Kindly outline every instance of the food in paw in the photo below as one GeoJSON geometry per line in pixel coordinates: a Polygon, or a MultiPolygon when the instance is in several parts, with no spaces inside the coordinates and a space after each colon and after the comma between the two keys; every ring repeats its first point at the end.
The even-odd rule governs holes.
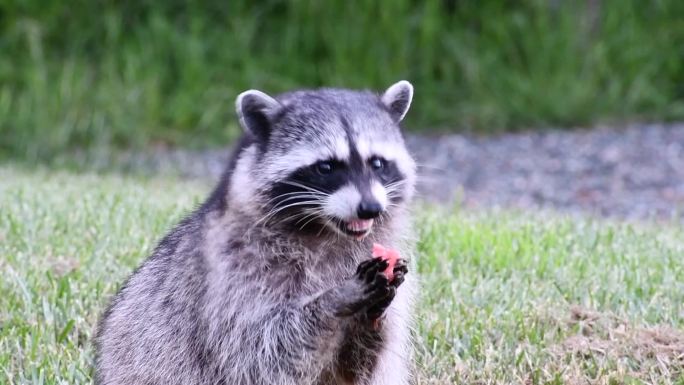
{"type": "Polygon", "coordinates": [[[380,257],[384,260],[388,262],[388,266],[383,272],[388,278],[390,282],[394,279],[394,275],[393,271],[398,259],[400,258],[399,253],[395,250],[388,248],[374,242],[372,252],[373,257],[380,257]]]}

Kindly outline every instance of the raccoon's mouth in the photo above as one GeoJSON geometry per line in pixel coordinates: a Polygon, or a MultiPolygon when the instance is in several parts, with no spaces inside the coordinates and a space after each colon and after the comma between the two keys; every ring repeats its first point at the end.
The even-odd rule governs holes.
{"type": "Polygon", "coordinates": [[[355,219],[348,221],[340,221],[338,225],[341,231],[347,235],[358,238],[362,238],[370,232],[373,225],[374,219],[355,219]]]}

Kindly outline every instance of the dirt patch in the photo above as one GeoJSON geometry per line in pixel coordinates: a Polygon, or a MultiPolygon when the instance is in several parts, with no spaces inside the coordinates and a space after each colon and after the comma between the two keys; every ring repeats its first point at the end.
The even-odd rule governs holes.
{"type": "Polygon", "coordinates": [[[651,383],[666,383],[684,378],[684,332],[667,325],[635,325],[614,315],[601,313],[574,305],[570,310],[570,317],[566,322],[570,328],[576,329],[577,333],[568,337],[559,344],[551,347],[550,351],[555,358],[568,364],[565,370],[567,383],[582,383],[586,384],[605,383],[600,374],[607,369],[614,373],[613,380],[635,379],[651,383]]]}

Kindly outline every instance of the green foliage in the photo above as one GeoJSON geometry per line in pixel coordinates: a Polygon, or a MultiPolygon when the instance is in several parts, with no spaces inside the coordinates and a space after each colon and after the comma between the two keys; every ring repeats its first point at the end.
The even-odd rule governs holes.
{"type": "Polygon", "coordinates": [[[584,2],[558,0],[502,1],[409,0],[383,1],[223,1],[5,0],[0,3],[0,154],[42,161],[59,153],[80,148],[107,148],[165,143],[189,145],[224,144],[238,133],[232,108],[235,95],[246,88],[260,88],[273,93],[299,87],[337,86],[381,89],[402,77],[411,80],[416,87],[416,100],[407,126],[488,132],[548,125],[573,126],[601,120],[662,119],[684,118],[684,1],[599,0],[584,2]]]}
{"type": "MultiPolygon", "coordinates": [[[[637,383],[680,384],[684,376],[680,353],[684,345],[684,319],[681,314],[684,297],[684,267],[680,261],[684,248],[684,233],[678,226],[654,228],[566,218],[499,213],[441,212],[428,210],[418,219],[418,266],[410,274],[420,273],[423,296],[419,302],[416,352],[419,361],[418,384],[605,383],[637,383]],[[567,343],[586,337],[584,350],[574,352],[567,343]],[[638,332],[655,335],[647,340],[638,332]],[[571,310],[579,306],[587,311],[571,310]]],[[[134,267],[148,254],[162,235],[206,194],[209,186],[169,179],[138,179],[36,171],[30,173],[0,166],[0,372],[1,384],[89,384],[92,380],[92,340],[98,318],[110,298],[134,267]]]]}

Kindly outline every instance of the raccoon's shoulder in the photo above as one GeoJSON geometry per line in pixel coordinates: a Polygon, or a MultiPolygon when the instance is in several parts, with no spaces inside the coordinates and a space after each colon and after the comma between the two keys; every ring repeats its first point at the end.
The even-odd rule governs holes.
{"type": "Polygon", "coordinates": [[[255,138],[250,133],[244,133],[238,140],[230,154],[228,162],[216,186],[204,203],[200,207],[198,211],[205,215],[211,212],[216,212],[225,213],[228,207],[227,197],[230,186],[230,182],[239,158],[245,149],[246,149],[256,142],[255,138]]]}

